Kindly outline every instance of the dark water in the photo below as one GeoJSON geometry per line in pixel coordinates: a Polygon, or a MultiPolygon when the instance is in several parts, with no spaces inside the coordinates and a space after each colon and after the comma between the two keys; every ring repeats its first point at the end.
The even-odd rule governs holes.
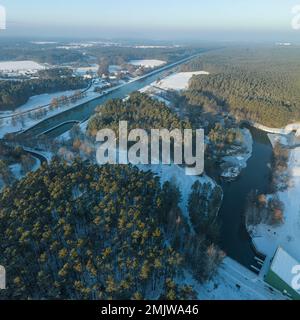
{"type": "Polygon", "coordinates": [[[271,161],[272,153],[272,147],[265,132],[252,128],[250,128],[254,140],[252,157],[248,161],[247,166],[242,172],[239,178],[235,181],[221,184],[224,192],[224,200],[220,211],[219,218],[221,225],[221,237],[220,241],[222,249],[232,258],[249,268],[250,264],[258,267],[254,257],[256,254],[252,246],[250,237],[246,230],[244,222],[244,212],[247,196],[251,190],[258,190],[259,193],[268,193],[269,181],[271,172],[268,165],[271,161]]]}

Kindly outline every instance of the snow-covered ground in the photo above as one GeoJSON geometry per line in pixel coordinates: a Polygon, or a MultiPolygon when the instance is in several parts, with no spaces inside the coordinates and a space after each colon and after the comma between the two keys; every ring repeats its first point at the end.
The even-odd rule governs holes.
{"type": "Polygon", "coordinates": [[[189,82],[193,75],[208,75],[209,73],[205,71],[196,71],[194,72],[182,72],[174,74],[171,75],[155,83],[155,86],[159,87],[165,90],[183,90],[188,89],[189,82]]]}
{"type": "Polygon", "coordinates": [[[170,46],[162,45],[137,45],[135,46],[134,47],[134,48],[143,49],[160,49],[175,48],[182,47],[179,45],[174,45],[170,46]]]}
{"type": "MultiPolygon", "coordinates": [[[[16,163],[9,166],[11,171],[16,179],[19,180],[24,177],[24,175],[22,171],[22,167],[20,163],[16,163]]],[[[32,169],[32,171],[36,171],[40,166],[41,164],[40,160],[34,157],[35,163],[32,169]]],[[[1,190],[4,186],[4,184],[1,178],[0,179],[0,193],[1,191],[1,190]]]]}
{"type": "MultiPolygon", "coordinates": [[[[33,96],[29,98],[28,102],[21,106],[16,109],[15,112],[22,112],[41,107],[41,106],[45,106],[51,103],[51,102],[54,98],[58,98],[63,96],[67,96],[68,97],[74,95],[77,90],[70,90],[68,91],[63,91],[50,94],[44,94],[33,96]]],[[[6,111],[4,112],[0,112],[0,116],[3,115],[9,115],[15,113],[12,111],[6,111]]]]}
{"type": "Polygon", "coordinates": [[[70,43],[70,44],[58,46],[55,48],[59,49],[63,49],[67,50],[76,49],[87,48],[92,47],[95,45],[92,43],[70,43]]]}
{"type": "Polygon", "coordinates": [[[55,44],[58,42],[50,41],[31,41],[32,44],[40,45],[55,44]]]}
{"type": "Polygon", "coordinates": [[[245,128],[241,129],[243,146],[244,151],[239,153],[235,155],[227,156],[223,157],[223,161],[228,165],[227,169],[223,171],[222,176],[222,177],[232,179],[237,177],[243,169],[247,167],[247,162],[251,156],[252,155],[253,141],[251,133],[248,129],[245,128]]]}
{"type": "Polygon", "coordinates": [[[214,187],[218,187],[215,181],[206,175],[200,176],[190,176],[186,175],[185,169],[179,166],[174,164],[166,165],[155,165],[151,164],[149,165],[138,165],[137,167],[142,170],[145,171],[151,170],[155,174],[160,177],[160,180],[162,184],[167,181],[171,181],[177,185],[182,195],[181,201],[179,205],[184,215],[189,218],[187,206],[188,204],[188,199],[191,192],[192,185],[198,180],[201,184],[208,183],[214,187]]]}
{"type": "Polygon", "coordinates": [[[40,64],[33,61],[27,60],[23,60],[25,61],[1,61],[0,64],[0,71],[3,72],[14,72],[27,71],[31,72],[39,70],[45,69],[46,67],[40,64]]]}
{"type": "Polygon", "coordinates": [[[140,66],[148,68],[152,68],[160,66],[167,63],[166,62],[166,61],[151,59],[147,59],[143,60],[132,60],[128,63],[136,66],[140,66]]]}
{"type": "Polygon", "coordinates": [[[251,125],[261,130],[269,133],[286,135],[292,132],[292,131],[296,131],[296,136],[300,136],[300,123],[292,123],[282,128],[274,128],[268,127],[258,123],[252,122],[251,125]]]}
{"type": "Polygon", "coordinates": [[[161,102],[165,103],[165,105],[169,107],[171,106],[172,102],[164,97],[165,91],[158,88],[152,85],[155,85],[155,83],[153,83],[139,90],[142,93],[147,93],[149,96],[158,101],[161,102]]]}
{"type": "Polygon", "coordinates": [[[290,124],[283,128],[269,128],[261,125],[257,126],[262,130],[269,132],[268,136],[273,146],[278,142],[287,147],[291,147],[290,152],[288,166],[289,175],[290,179],[288,189],[276,193],[284,206],[284,219],[283,224],[276,226],[271,226],[263,224],[253,227],[249,227],[252,236],[253,242],[259,251],[267,255],[267,259],[268,261],[274,256],[276,249],[280,246],[296,259],[300,262],[300,178],[300,148],[297,142],[299,138],[300,126],[299,123],[290,124]],[[295,136],[290,132],[296,131],[295,136]]]}
{"type": "Polygon", "coordinates": [[[184,282],[193,286],[198,295],[198,299],[203,300],[283,300],[287,298],[276,291],[272,291],[268,285],[260,278],[256,274],[245,268],[230,258],[226,257],[218,270],[218,274],[210,281],[204,284],[201,284],[194,280],[190,273],[187,272],[185,276],[184,282]]]}
{"type": "Polygon", "coordinates": [[[264,253],[269,257],[273,256],[278,246],[280,246],[296,259],[300,262],[300,147],[291,150],[288,166],[290,174],[290,181],[288,189],[282,192],[278,192],[279,199],[284,203],[284,223],[277,227],[270,226],[261,224],[253,228],[252,231],[253,240],[258,250],[264,253]]]}
{"type": "Polygon", "coordinates": [[[48,110],[47,114],[43,117],[39,119],[33,119],[29,118],[26,116],[24,116],[24,121],[23,125],[20,121],[13,122],[12,118],[3,119],[1,124],[0,122],[0,138],[1,138],[7,133],[11,133],[18,132],[22,130],[25,130],[50,117],[60,113],[69,109],[71,109],[79,105],[101,96],[102,95],[93,91],[94,89],[92,86],[86,93],[86,97],[83,98],[74,103],[69,104],[53,110],[48,110]]]}

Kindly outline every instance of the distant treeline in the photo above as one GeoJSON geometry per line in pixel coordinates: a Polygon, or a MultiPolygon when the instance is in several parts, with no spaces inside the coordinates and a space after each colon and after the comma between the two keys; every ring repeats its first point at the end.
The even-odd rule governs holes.
{"type": "Polygon", "coordinates": [[[175,61],[181,59],[186,56],[194,54],[199,51],[199,48],[188,48],[184,47],[180,48],[145,48],[123,47],[119,47],[95,47],[87,48],[87,51],[92,55],[100,59],[105,58],[109,59],[110,64],[120,64],[120,62],[127,62],[131,60],[138,59],[156,59],[163,60],[168,62],[175,61]]]}
{"type": "Polygon", "coordinates": [[[281,48],[277,47],[259,47],[254,49],[238,48],[225,49],[208,53],[182,67],[182,71],[201,70],[206,70],[212,73],[208,76],[195,76],[191,81],[189,90],[185,94],[187,101],[194,105],[200,105],[209,109],[212,105],[232,113],[238,119],[246,119],[256,121],[268,126],[280,127],[300,119],[300,47],[281,48]]]}
{"type": "Polygon", "coordinates": [[[58,65],[73,62],[77,62],[81,61],[85,59],[82,53],[74,50],[69,50],[53,48],[50,48],[46,50],[42,50],[38,46],[25,44],[21,46],[0,46],[0,52],[1,60],[5,61],[6,60],[32,60],[36,61],[40,63],[47,63],[53,65],[58,65]]]}

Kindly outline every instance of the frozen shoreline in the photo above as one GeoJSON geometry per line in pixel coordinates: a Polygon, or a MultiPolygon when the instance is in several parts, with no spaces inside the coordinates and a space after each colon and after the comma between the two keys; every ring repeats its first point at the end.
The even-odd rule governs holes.
{"type": "Polygon", "coordinates": [[[259,126],[259,129],[269,132],[268,136],[273,147],[274,147],[277,141],[288,148],[292,148],[290,152],[288,164],[288,170],[290,177],[290,181],[287,189],[276,193],[280,200],[284,205],[284,223],[278,226],[271,226],[263,224],[260,224],[256,226],[247,226],[251,235],[253,243],[257,249],[268,257],[268,259],[272,258],[278,246],[282,246],[285,250],[295,258],[300,260],[300,186],[300,146],[293,147],[294,143],[293,139],[289,138],[292,131],[300,131],[300,124],[288,124],[285,128],[277,129],[259,126]]]}

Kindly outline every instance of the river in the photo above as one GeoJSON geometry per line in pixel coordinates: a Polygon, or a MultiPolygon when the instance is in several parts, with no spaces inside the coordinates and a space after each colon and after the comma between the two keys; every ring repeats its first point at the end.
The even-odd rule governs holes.
{"type": "Polygon", "coordinates": [[[221,224],[221,236],[220,241],[222,249],[232,258],[236,260],[243,265],[248,268],[253,265],[259,269],[259,266],[254,258],[256,254],[252,245],[251,239],[245,227],[244,216],[247,196],[251,190],[256,190],[260,193],[268,193],[269,189],[269,184],[271,172],[269,165],[272,157],[272,147],[270,142],[266,133],[254,128],[249,128],[253,137],[253,152],[251,157],[247,163],[247,167],[243,169],[239,177],[235,181],[229,182],[222,182],[222,186],[224,193],[224,199],[219,214],[219,220],[221,224]]]}

